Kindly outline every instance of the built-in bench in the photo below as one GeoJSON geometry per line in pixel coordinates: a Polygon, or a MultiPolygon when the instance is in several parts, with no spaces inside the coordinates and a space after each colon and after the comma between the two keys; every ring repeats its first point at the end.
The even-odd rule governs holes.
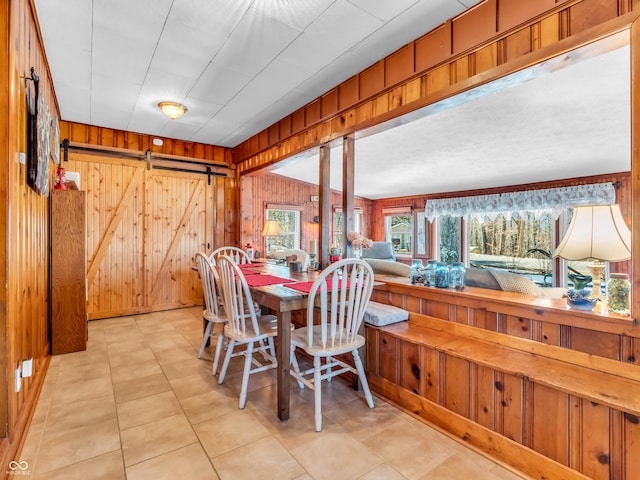
{"type": "Polygon", "coordinates": [[[367,326],[368,378],[373,390],[462,440],[535,478],[640,478],[640,455],[633,454],[640,439],[640,366],[627,364],[614,360],[424,315],[412,313],[408,321],[384,327],[367,326]]]}

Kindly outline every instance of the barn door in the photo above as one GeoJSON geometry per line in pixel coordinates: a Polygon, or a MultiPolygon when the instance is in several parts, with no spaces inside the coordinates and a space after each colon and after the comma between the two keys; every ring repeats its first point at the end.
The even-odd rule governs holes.
{"type": "Polygon", "coordinates": [[[214,187],[208,184],[206,175],[152,169],[147,171],[145,162],[71,152],[65,168],[80,175],[81,189],[87,191],[87,254],[88,314],[91,319],[109,317],[202,304],[200,284],[197,274],[193,269],[195,254],[212,244],[214,187]]]}
{"type": "Polygon", "coordinates": [[[145,185],[145,256],[147,303],[157,311],[202,303],[202,295],[197,272],[193,270],[195,253],[205,250],[207,206],[213,201],[212,190],[208,184],[206,176],[194,174],[173,172],[162,170],[152,170],[147,173],[145,185]]]}

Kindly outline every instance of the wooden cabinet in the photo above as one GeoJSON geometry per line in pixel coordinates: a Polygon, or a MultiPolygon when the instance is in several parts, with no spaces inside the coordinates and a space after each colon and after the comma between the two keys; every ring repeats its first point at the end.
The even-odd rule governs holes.
{"type": "Polygon", "coordinates": [[[87,334],[86,269],[86,231],[85,192],[76,190],[52,190],[50,199],[51,263],[50,275],[51,301],[51,346],[52,354],[60,354],[86,350],[87,334]]]}

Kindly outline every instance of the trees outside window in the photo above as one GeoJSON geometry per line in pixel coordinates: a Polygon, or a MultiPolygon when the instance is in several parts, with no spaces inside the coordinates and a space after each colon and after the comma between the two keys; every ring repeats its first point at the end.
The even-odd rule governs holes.
{"type": "Polygon", "coordinates": [[[265,237],[265,249],[266,253],[277,250],[292,249],[300,249],[300,211],[296,209],[273,208],[266,210],[266,220],[275,220],[278,225],[280,235],[273,237],[265,237]]]}

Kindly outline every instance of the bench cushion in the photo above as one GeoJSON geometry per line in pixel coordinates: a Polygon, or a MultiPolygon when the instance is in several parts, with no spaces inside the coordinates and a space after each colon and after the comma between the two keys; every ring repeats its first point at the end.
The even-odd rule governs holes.
{"type": "Polygon", "coordinates": [[[380,327],[408,320],[409,312],[397,307],[376,302],[370,301],[365,312],[364,319],[365,323],[380,327]]]}

